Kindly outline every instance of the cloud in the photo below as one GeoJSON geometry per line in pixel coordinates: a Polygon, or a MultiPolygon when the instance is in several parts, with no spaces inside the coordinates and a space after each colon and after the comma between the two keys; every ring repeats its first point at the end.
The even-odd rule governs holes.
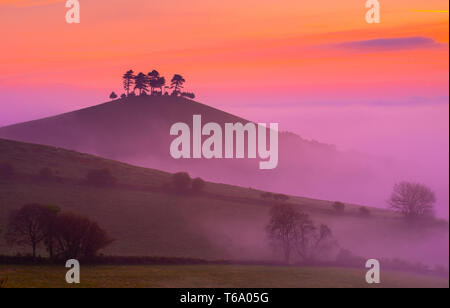
{"type": "Polygon", "coordinates": [[[341,48],[357,50],[361,51],[380,50],[384,50],[388,51],[395,50],[403,50],[423,48],[436,48],[444,46],[433,39],[426,37],[417,36],[415,37],[389,38],[384,38],[368,40],[358,41],[353,41],[340,43],[336,45],[341,48]]]}

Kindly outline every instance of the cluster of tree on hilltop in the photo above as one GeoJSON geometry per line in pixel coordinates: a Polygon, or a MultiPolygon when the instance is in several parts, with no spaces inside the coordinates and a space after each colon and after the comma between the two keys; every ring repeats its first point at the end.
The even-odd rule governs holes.
{"type": "MultiPolygon", "coordinates": [[[[168,85],[164,76],[161,76],[157,70],[152,71],[147,74],[141,72],[137,74],[132,70],[128,70],[122,77],[123,81],[123,86],[125,93],[121,94],[121,98],[124,98],[132,96],[143,96],[147,95],[158,96],[181,96],[193,99],[195,98],[195,94],[191,92],[187,92],[183,91],[185,80],[182,75],[176,74],[171,78],[170,85],[168,85]],[[168,90],[172,90],[170,94],[168,90]]],[[[119,97],[114,91],[110,95],[110,99],[115,99],[119,97]]]]}

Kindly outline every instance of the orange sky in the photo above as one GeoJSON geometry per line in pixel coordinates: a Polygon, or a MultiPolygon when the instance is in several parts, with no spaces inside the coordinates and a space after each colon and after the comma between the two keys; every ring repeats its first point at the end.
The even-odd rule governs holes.
{"type": "MultiPolygon", "coordinates": [[[[299,73],[305,71],[311,76],[314,72],[326,70],[333,79],[335,74],[345,68],[346,79],[352,80],[351,74],[357,73],[361,67],[359,62],[369,55],[378,69],[390,70],[384,59],[409,63],[405,54],[372,54],[353,58],[344,53],[337,52],[331,47],[317,51],[314,46],[341,42],[394,37],[421,36],[430,37],[441,43],[448,43],[448,14],[410,12],[414,9],[448,9],[448,2],[439,0],[423,1],[381,1],[382,23],[378,25],[368,25],[364,19],[366,9],[362,0],[333,1],[327,0],[318,2],[291,0],[272,1],[264,0],[223,1],[207,0],[181,1],[172,0],[164,1],[132,0],[125,1],[81,0],[81,25],[67,25],[64,20],[65,12],[64,1],[53,0],[0,0],[0,22],[2,38],[0,55],[1,83],[6,84],[46,84],[61,83],[83,87],[113,87],[118,75],[128,67],[145,71],[156,68],[169,74],[179,71],[192,79],[194,88],[201,87],[211,80],[211,74],[218,73],[213,79],[219,81],[224,77],[229,81],[230,74],[236,76],[239,83],[246,79],[251,83],[255,81],[254,76],[249,80],[255,69],[264,75],[288,74],[288,79],[297,78],[299,82],[305,79],[299,73]]],[[[423,70],[435,70],[436,66],[448,66],[445,52],[436,56],[435,51],[426,51],[416,54],[416,59],[423,70]]]]}

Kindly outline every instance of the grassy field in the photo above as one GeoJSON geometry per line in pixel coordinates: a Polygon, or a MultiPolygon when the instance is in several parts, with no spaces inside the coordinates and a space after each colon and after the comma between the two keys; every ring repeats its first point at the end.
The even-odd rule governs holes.
{"type": "MultiPolygon", "coordinates": [[[[274,202],[261,199],[261,191],[236,186],[208,183],[203,194],[194,196],[181,196],[162,192],[160,187],[170,179],[171,175],[157,170],[147,169],[58,148],[10,141],[0,139],[0,162],[10,162],[19,174],[26,177],[11,181],[0,181],[0,229],[5,229],[9,213],[27,203],[37,203],[61,206],[62,211],[85,215],[99,223],[115,241],[103,252],[107,255],[122,256],[156,256],[194,258],[213,260],[277,260],[280,255],[274,255],[268,244],[265,227],[269,219],[269,209],[274,202]],[[118,186],[98,188],[79,184],[90,169],[107,168],[118,180],[118,186]],[[56,175],[69,181],[61,183],[31,180],[44,167],[50,167],[56,175]]],[[[448,224],[443,227],[414,231],[407,227],[402,219],[390,211],[370,208],[372,216],[367,218],[358,215],[358,206],[347,205],[345,213],[336,214],[332,207],[332,202],[291,196],[290,203],[308,213],[315,222],[329,225],[341,246],[359,255],[370,258],[407,258],[415,251],[427,251],[427,255],[437,256],[436,264],[448,264],[448,224]],[[436,245],[436,237],[441,243],[436,245]]],[[[0,234],[0,254],[30,253],[30,248],[8,247],[0,234]]],[[[45,256],[43,249],[38,252],[45,256]]]]}
{"type": "MultiPolygon", "coordinates": [[[[138,288],[208,288],[212,287],[223,288],[323,288],[354,288],[377,287],[395,288],[399,287],[416,288],[449,288],[449,280],[441,278],[389,271],[382,272],[382,283],[376,286],[365,284],[365,270],[334,268],[309,268],[225,265],[194,266],[86,266],[81,268],[81,284],[75,287],[93,288],[133,287],[138,288]]],[[[21,287],[30,288],[49,288],[74,287],[65,283],[66,268],[53,266],[0,266],[0,277],[8,277],[7,288],[21,287]]]]}

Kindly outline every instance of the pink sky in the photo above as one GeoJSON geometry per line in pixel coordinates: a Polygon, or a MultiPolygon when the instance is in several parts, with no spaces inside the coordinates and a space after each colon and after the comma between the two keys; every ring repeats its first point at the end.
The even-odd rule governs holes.
{"type": "MultiPolygon", "coordinates": [[[[270,1],[266,0],[217,1],[209,0],[175,1],[113,0],[81,1],[81,25],[67,25],[64,20],[65,13],[64,0],[0,0],[1,47],[0,52],[0,79],[1,103],[0,126],[76,109],[105,101],[111,90],[122,93],[120,77],[127,68],[146,72],[156,69],[168,77],[178,72],[187,79],[186,89],[196,92],[199,101],[253,120],[280,123],[281,129],[294,131],[304,137],[338,145],[343,150],[356,150],[413,162],[418,166],[417,178],[431,182],[441,191],[448,184],[449,130],[449,80],[448,13],[413,12],[412,10],[448,10],[448,2],[440,0],[419,1],[413,0],[381,1],[382,21],[378,26],[365,23],[364,0],[337,1],[327,0],[318,2],[291,0],[270,1]]],[[[448,216],[448,185],[445,204],[441,205],[443,214],[448,216]]]]}

